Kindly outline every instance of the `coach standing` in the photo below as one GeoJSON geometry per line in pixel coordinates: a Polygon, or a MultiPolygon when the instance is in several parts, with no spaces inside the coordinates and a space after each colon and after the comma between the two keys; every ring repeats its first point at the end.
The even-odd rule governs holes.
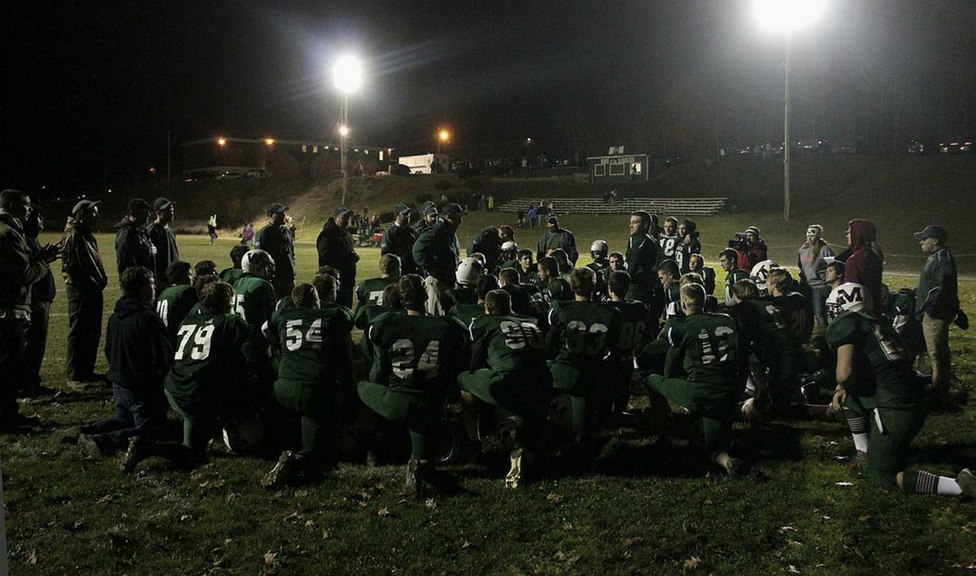
{"type": "Polygon", "coordinates": [[[441,316],[446,314],[450,307],[451,298],[447,293],[454,288],[456,278],[455,273],[460,258],[460,248],[456,232],[463,221],[464,211],[459,204],[448,204],[437,222],[426,229],[419,237],[413,247],[414,260],[426,276],[425,285],[428,295],[426,306],[429,314],[441,316]]]}
{"type": "Polygon", "coordinates": [[[167,284],[167,271],[170,265],[179,260],[179,253],[174,232],[172,230],[171,225],[175,216],[175,206],[168,198],[160,197],[154,201],[153,208],[155,215],[155,221],[148,226],[147,232],[156,252],[155,268],[153,270],[156,283],[160,290],[167,284]]]}
{"type": "Polygon", "coordinates": [[[137,265],[145,267],[151,270],[156,270],[155,248],[150,239],[146,227],[147,220],[152,207],[143,199],[134,198],[128,202],[126,215],[116,227],[117,231],[115,245],[117,264],[119,275],[130,267],[137,265]]]}
{"type": "Polygon", "coordinates": [[[949,327],[959,311],[958,284],[956,265],[947,247],[947,232],[942,226],[930,225],[914,235],[919,241],[921,252],[929,255],[922,268],[916,296],[915,316],[921,321],[926,346],[932,366],[932,385],[936,394],[945,394],[948,390],[951,372],[948,333],[949,327]]]}
{"type": "Polygon", "coordinates": [[[268,208],[267,213],[271,221],[259,231],[255,239],[255,247],[269,253],[274,261],[275,265],[275,272],[272,281],[277,299],[291,294],[294,287],[295,271],[295,263],[294,240],[292,234],[285,225],[288,208],[279,203],[273,203],[268,208]]]}
{"type": "Polygon", "coordinates": [[[560,227],[558,218],[554,215],[550,215],[547,220],[547,224],[548,230],[540,238],[538,243],[536,259],[538,261],[547,256],[550,250],[563,249],[567,254],[571,262],[575,265],[579,257],[575,237],[571,231],[560,227]]]}
{"type": "Polygon", "coordinates": [[[331,266],[339,270],[340,284],[336,302],[348,308],[352,308],[352,299],[355,289],[356,265],[360,258],[354,247],[352,237],[347,228],[352,211],[346,207],[339,207],[336,211],[334,217],[330,217],[325,223],[317,238],[316,245],[318,256],[318,266],[331,266]]]}
{"type": "Polygon", "coordinates": [[[26,376],[25,348],[26,344],[26,326],[30,319],[29,297],[31,285],[45,276],[49,271],[48,263],[57,259],[57,248],[45,247],[39,257],[33,256],[25,238],[23,226],[31,210],[31,202],[27,193],[17,190],[8,189],[0,193],[0,268],[3,272],[0,276],[0,377],[0,432],[15,432],[22,426],[38,424],[37,420],[20,415],[16,398],[26,376]]]}
{"type": "Polygon", "coordinates": [[[101,202],[81,200],[74,207],[68,220],[62,257],[62,274],[65,280],[68,305],[68,326],[66,360],[67,377],[70,388],[84,388],[84,383],[96,380],[94,369],[101,335],[103,308],[103,291],[108,281],[93,230],[98,219],[101,202]]]}
{"type": "Polygon", "coordinates": [[[394,254],[400,258],[402,275],[416,273],[417,268],[413,258],[412,249],[417,237],[417,232],[410,225],[410,208],[405,204],[400,204],[396,206],[394,223],[385,231],[381,245],[381,255],[394,254]]]}

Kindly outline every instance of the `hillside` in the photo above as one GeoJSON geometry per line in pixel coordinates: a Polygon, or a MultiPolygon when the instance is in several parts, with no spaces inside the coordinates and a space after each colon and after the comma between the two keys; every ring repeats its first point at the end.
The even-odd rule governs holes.
{"type": "MultiPolygon", "coordinates": [[[[877,221],[888,264],[891,270],[917,270],[921,258],[911,233],[929,223],[941,223],[950,230],[950,240],[961,270],[976,274],[976,239],[967,225],[974,215],[972,195],[976,189],[976,156],[938,156],[815,156],[795,158],[792,187],[794,219],[788,223],[782,221],[782,166],[779,162],[739,161],[719,163],[689,162],[673,168],[646,183],[600,185],[578,182],[572,175],[535,178],[479,178],[482,192],[492,193],[499,203],[512,198],[599,197],[612,187],[629,197],[667,197],[726,196],[735,213],[712,218],[702,227],[706,249],[718,249],[733,232],[751,224],[759,225],[780,258],[787,259],[801,240],[807,223],[822,223],[829,241],[843,243],[847,221],[857,216],[877,221]]],[[[340,201],[341,180],[271,180],[227,180],[152,187],[138,190],[145,198],[167,195],[178,202],[180,219],[185,226],[199,225],[211,213],[217,213],[220,224],[235,228],[246,221],[262,222],[264,206],[276,200],[290,205],[293,217],[302,230],[298,239],[309,240],[340,201]]],[[[401,177],[383,176],[350,179],[347,204],[358,211],[368,206],[371,212],[389,212],[398,202],[415,203],[421,194],[440,195],[435,183],[448,179],[454,189],[473,185],[450,175],[401,177]]],[[[596,220],[581,216],[576,230],[581,245],[597,237],[625,235],[625,216],[596,220]],[[596,222],[608,230],[588,230],[596,222]]],[[[472,215],[468,227],[473,229],[511,216],[472,215]]]]}

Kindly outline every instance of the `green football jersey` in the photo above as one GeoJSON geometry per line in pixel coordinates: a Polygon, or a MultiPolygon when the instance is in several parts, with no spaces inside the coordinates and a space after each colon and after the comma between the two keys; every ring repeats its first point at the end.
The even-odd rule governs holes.
{"type": "Polygon", "coordinates": [[[241,268],[235,268],[231,267],[233,268],[228,268],[220,272],[219,275],[220,280],[233,286],[234,286],[237,281],[238,280],[243,277],[244,273],[241,268]]]}
{"type": "Polygon", "coordinates": [[[279,299],[275,307],[276,311],[287,309],[294,308],[295,306],[294,302],[290,294],[279,299]]]}
{"type": "Polygon", "coordinates": [[[683,377],[693,382],[728,385],[730,390],[734,390],[740,376],[739,372],[742,360],[739,348],[735,321],[727,315],[711,313],[698,313],[688,316],[671,320],[666,333],[669,346],[664,373],[664,377],[683,377]]]}
{"type": "Polygon", "coordinates": [[[640,302],[619,302],[609,301],[601,304],[606,307],[617,311],[621,319],[621,328],[616,351],[613,355],[613,359],[622,362],[632,362],[636,352],[643,349],[647,336],[646,332],[648,316],[648,307],[640,302]]]}
{"type": "Polygon", "coordinates": [[[851,392],[857,396],[874,398],[875,405],[888,408],[914,407],[921,399],[923,391],[912,369],[910,356],[892,327],[885,321],[857,312],[847,312],[830,321],[826,333],[827,344],[835,351],[843,345],[852,344],[855,349],[855,384],[851,392]]]}
{"type": "Polygon", "coordinates": [[[774,297],[773,302],[780,310],[783,318],[789,327],[797,343],[802,344],[808,342],[812,334],[813,328],[813,315],[812,308],[809,298],[798,292],[792,292],[780,296],[774,297]]]}
{"type": "Polygon", "coordinates": [[[342,378],[350,378],[347,354],[338,352],[346,350],[350,332],[353,326],[353,313],[342,305],[330,304],[323,308],[292,308],[276,311],[269,322],[268,338],[270,346],[279,353],[278,380],[328,384],[342,378]]]}
{"type": "Polygon", "coordinates": [[[751,351],[762,361],[768,364],[779,361],[782,354],[794,350],[799,347],[794,336],[784,318],[779,308],[775,306],[771,300],[763,298],[744,300],[733,307],[732,312],[739,335],[740,345],[749,346],[751,351]]]}
{"type": "MultiPolygon", "coordinates": [[[[511,372],[518,371],[531,378],[549,379],[545,355],[545,343],[537,322],[534,318],[519,316],[493,316],[480,316],[470,323],[470,336],[475,346],[484,347],[487,367],[496,372],[511,372]]],[[[472,366],[473,370],[483,366],[472,366]]]]}
{"type": "Polygon", "coordinates": [[[527,271],[520,265],[516,266],[515,268],[518,274],[519,280],[519,284],[524,285],[529,284],[536,285],[538,281],[537,265],[533,264],[527,271]]]}
{"type": "Polygon", "coordinates": [[[478,300],[476,291],[474,287],[466,286],[461,286],[448,291],[456,304],[476,304],[478,300]]]}
{"type": "Polygon", "coordinates": [[[358,307],[371,304],[376,305],[383,305],[383,292],[388,285],[398,282],[399,278],[395,277],[389,278],[374,278],[365,280],[358,286],[356,291],[358,303],[358,307]]]}
{"type": "Polygon", "coordinates": [[[590,378],[599,373],[607,354],[616,353],[620,337],[621,325],[620,313],[615,310],[596,303],[571,301],[555,301],[552,305],[548,318],[550,326],[550,353],[554,353],[553,378],[562,377],[573,379],[583,375],[590,378]]]}
{"type": "Polygon", "coordinates": [[[205,309],[200,309],[199,313],[189,315],[179,327],[173,365],[165,380],[165,388],[179,403],[186,404],[211,398],[215,394],[243,385],[247,364],[243,349],[250,339],[250,329],[242,319],[232,314],[215,314],[205,309]]]}
{"type": "Polygon", "coordinates": [[[557,277],[549,281],[546,285],[543,291],[547,293],[550,302],[559,301],[572,301],[575,297],[573,293],[569,282],[561,277],[557,277]]]}
{"type": "Polygon", "coordinates": [[[463,352],[467,340],[464,327],[453,318],[445,316],[411,316],[403,314],[387,313],[379,316],[370,324],[368,336],[375,353],[369,381],[405,391],[428,392],[439,391],[453,384],[457,375],[466,363],[463,352]]]}
{"type": "Polygon", "coordinates": [[[484,304],[458,304],[451,308],[449,315],[455,318],[464,326],[469,326],[474,319],[485,315],[485,309],[484,304]]]}
{"type": "Polygon", "coordinates": [[[271,283],[264,279],[246,274],[235,283],[232,312],[246,322],[251,329],[251,337],[244,351],[250,362],[257,366],[268,357],[263,335],[261,331],[264,324],[269,320],[276,307],[276,297],[271,283]]]}
{"type": "Polygon", "coordinates": [[[182,321],[186,318],[190,311],[197,302],[197,294],[191,285],[179,285],[166,288],[159,295],[156,302],[156,311],[166,327],[171,342],[175,345],[177,332],[182,321]]]}

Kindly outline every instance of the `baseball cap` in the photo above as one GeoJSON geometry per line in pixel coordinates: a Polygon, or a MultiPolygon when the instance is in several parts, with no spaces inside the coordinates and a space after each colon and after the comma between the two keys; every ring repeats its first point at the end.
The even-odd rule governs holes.
{"type": "Polygon", "coordinates": [[[126,211],[130,213],[137,210],[150,210],[151,207],[147,201],[141,198],[133,198],[128,202],[126,211]]]}
{"type": "Polygon", "coordinates": [[[463,215],[467,213],[459,204],[453,203],[449,203],[444,209],[443,213],[449,215],[454,214],[458,214],[463,215]]]}
{"type": "Polygon", "coordinates": [[[102,201],[93,201],[85,199],[76,203],[71,212],[71,214],[75,215],[83,211],[97,209],[102,205],[102,201]]]}
{"type": "Polygon", "coordinates": [[[438,215],[438,210],[436,205],[432,202],[425,203],[423,211],[425,215],[438,215]]]}
{"type": "Polygon", "coordinates": [[[350,208],[343,206],[339,206],[335,211],[335,216],[338,217],[351,212],[350,208]]]}
{"type": "Polygon", "coordinates": [[[168,199],[164,197],[160,197],[155,200],[153,204],[153,208],[155,211],[159,211],[168,209],[173,203],[168,199]]]}
{"type": "Polygon", "coordinates": [[[277,214],[283,214],[288,211],[288,207],[280,203],[273,203],[268,206],[267,211],[268,215],[277,214]]]}
{"type": "Polygon", "coordinates": [[[395,214],[399,215],[409,213],[411,209],[408,205],[404,204],[401,203],[396,206],[395,210],[395,214]]]}
{"type": "Polygon", "coordinates": [[[947,232],[943,227],[936,225],[927,225],[922,231],[914,233],[914,237],[919,240],[922,240],[930,238],[934,238],[943,243],[947,241],[947,232]]]}

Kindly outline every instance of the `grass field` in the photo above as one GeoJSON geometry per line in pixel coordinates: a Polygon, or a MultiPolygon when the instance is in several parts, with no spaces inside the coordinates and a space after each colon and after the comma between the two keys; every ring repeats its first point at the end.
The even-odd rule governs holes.
{"type": "MultiPolygon", "coordinates": [[[[219,457],[192,473],[173,471],[160,461],[148,461],[137,475],[121,475],[116,461],[85,458],[76,447],[49,443],[50,431],[110,415],[111,404],[108,392],[61,395],[25,404],[21,412],[40,415],[46,424],[34,434],[0,437],[11,568],[14,574],[425,574],[836,573],[902,574],[967,572],[976,568],[976,503],[877,490],[837,459],[853,451],[849,436],[837,424],[809,422],[763,430],[736,429],[741,440],[754,447],[758,458],[751,477],[738,479],[709,475],[680,459],[664,460],[638,438],[613,439],[586,470],[554,470],[520,492],[503,489],[504,470],[472,464],[447,468],[458,478],[457,489],[420,504],[405,503],[400,496],[402,466],[385,466],[370,470],[360,463],[346,463],[323,483],[270,493],[257,483],[274,462],[242,457],[219,457]]],[[[967,406],[960,414],[932,414],[916,442],[915,465],[953,477],[960,467],[976,465],[976,409],[967,406]]],[[[62,291],[55,302],[44,374],[45,384],[63,388],[66,304],[62,291]]],[[[623,245],[626,219],[569,217],[563,223],[575,231],[582,250],[608,229],[612,250],[623,245]]],[[[709,266],[729,233],[752,222],[727,215],[701,222],[709,266]]],[[[184,260],[212,259],[224,268],[232,242],[223,239],[211,247],[204,237],[179,237],[184,260]]],[[[976,370],[974,337],[953,327],[951,335],[956,374],[970,385],[976,370]]],[[[768,226],[774,257],[791,264],[801,236],[768,226]]],[[[315,267],[314,230],[299,234],[299,279],[310,278],[315,267]]],[[[363,249],[360,278],[370,278],[378,260],[378,249],[363,249]]],[[[961,282],[963,307],[973,312],[976,282],[961,282]]],[[[489,222],[489,215],[477,215],[465,222],[462,238],[489,222]]],[[[110,236],[98,238],[108,269],[115,269],[110,236]]],[[[119,294],[114,276],[106,293],[106,318],[119,294]]],[[[893,287],[914,285],[915,276],[887,277],[893,287]]],[[[523,244],[534,245],[537,234],[518,233],[523,244]]]]}

